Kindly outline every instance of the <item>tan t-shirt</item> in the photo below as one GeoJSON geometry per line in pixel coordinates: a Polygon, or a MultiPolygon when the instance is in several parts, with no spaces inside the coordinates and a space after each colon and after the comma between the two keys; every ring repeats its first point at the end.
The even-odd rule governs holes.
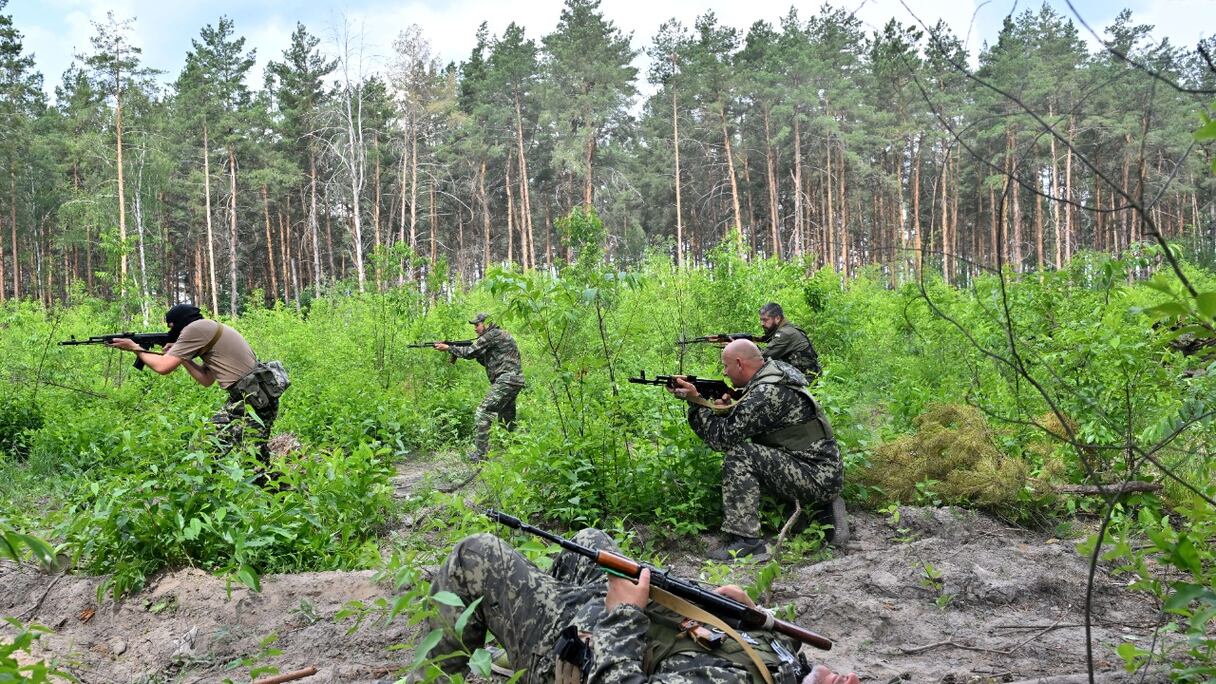
{"type": "Polygon", "coordinates": [[[190,323],[182,330],[177,342],[165,354],[188,360],[193,359],[214,337],[218,326],[222,325],[223,333],[211,350],[201,355],[205,368],[214,374],[219,385],[226,389],[253,370],[257,362],[256,357],[250,346],[236,330],[213,320],[205,319],[190,323]]]}

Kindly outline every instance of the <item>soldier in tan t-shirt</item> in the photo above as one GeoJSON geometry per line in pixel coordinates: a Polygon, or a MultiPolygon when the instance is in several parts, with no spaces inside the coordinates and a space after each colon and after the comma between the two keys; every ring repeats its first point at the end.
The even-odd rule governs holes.
{"type": "Polygon", "coordinates": [[[249,403],[249,396],[237,388],[240,381],[254,370],[259,362],[247,341],[234,329],[217,321],[205,319],[196,306],[180,304],[171,308],[165,315],[171,341],[160,354],[143,350],[133,340],[122,338],[114,340],[109,346],[134,352],[145,365],[163,376],[182,366],[194,380],[206,388],[216,383],[229,392],[229,400],[221,411],[211,418],[218,427],[221,442],[227,450],[242,440],[250,411],[255,412],[261,422],[261,426],[255,425],[261,438],[261,456],[264,464],[269,464],[269,450],[265,445],[278,412],[278,397],[271,397],[266,407],[258,408],[249,403]],[[200,365],[194,358],[202,358],[200,365]]]}

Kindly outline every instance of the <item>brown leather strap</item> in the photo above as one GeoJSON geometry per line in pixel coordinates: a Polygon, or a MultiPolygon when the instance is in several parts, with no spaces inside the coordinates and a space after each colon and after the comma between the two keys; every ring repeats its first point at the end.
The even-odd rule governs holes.
{"type": "Polygon", "coordinates": [[[201,356],[211,351],[221,337],[224,328],[223,324],[216,320],[217,325],[217,329],[214,335],[206,345],[198,351],[197,356],[201,356]]]}
{"type": "Polygon", "coordinates": [[[712,626],[722,631],[737,642],[742,648],[767,684],[773,684],[773,679],[762,659],[741,635],[717,617],[681,598],[652,585],[650,589],[650,597],[659,604],[683,616],[704,624],[712,626]]]}

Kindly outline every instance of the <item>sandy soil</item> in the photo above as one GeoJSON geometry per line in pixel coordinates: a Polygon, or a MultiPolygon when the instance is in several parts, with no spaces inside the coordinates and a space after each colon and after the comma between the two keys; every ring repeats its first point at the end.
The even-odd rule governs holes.
{"type": "MultiPolygon", "coordinates": [[[[898,527],[885,516],[854,514],[852,543],[829,560],[785,569],[773,585],[773,603],[795,605],[799,623],[836,641],[831,653],[807,652],[838,670],[855,670],[865,682],[985,683],[1038,681],[1059,684],[1088,681],[1070,676],[1086,672],[1084,612],[1088,563],[1075,552],[1075,543],[1008,526],[987,516],[959,509],[902,509],[898,527]],[[926,567],[932,567],[936,580],[926,580],[926,567]]],[[[181,569],[155,578],[146,589],[116,604],[96,602],[97,578],[50,575],[0,562],[0,614],[45,624],[56,631],[41,640],[37,652],[85,682],[196,682],[249,681],[249,667],[239,661],[259,654],[262,640],[273,633],[280,653],[256,661],[287,671],[314,665],[319,672],[301,682],[392,682],[409,652],[388,649],[416,634],[401,618],[391,625],[367,623],[351,634],[352,621],[335,621],[335,615],[348,600],[371,601],[391,591],[371,581],[371,572],[326,572],[264,577],[260,595],[194,569],[181,569]]],[[[1165,682],[1161,675],[1124,679],[1114,647],[1127,638],[1149,643],[1159,616],[1153,603],[1099,570],[1094,582],[1093,643],[1099,682],[1165,682]]],[[[697,575],[705,540],[694,549],[673,549],[668,565],[685,576],[697,575]]],[[[424,469],[404,469],[393,482],[400,497],[427,486],[424,469]]],[[[410,534],[408,519],[392,534],[410,534]]]]}

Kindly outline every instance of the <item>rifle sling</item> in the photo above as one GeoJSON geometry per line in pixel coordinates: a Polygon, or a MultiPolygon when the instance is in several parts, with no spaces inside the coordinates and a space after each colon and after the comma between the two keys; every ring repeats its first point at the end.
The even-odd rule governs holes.
{"type": "Polygon", "coordinates": [[[683,616],[714,627],[725,633],[737,642],[748,656],[767,684],[774,684],[772,677],[766,665],[753,648],[732,628],[716,616],[695,605],[656,586],[650,586],[650,597],[657,603],[683,616]]]}
{"type": "Polygon", "coordinates": [[[217,320],[217,329],[215,333],[208,343],[204,347],[200,349],[196,355],[201,357],[204,354],[210,352],[222,336],[224,325],[217,320]]]}

